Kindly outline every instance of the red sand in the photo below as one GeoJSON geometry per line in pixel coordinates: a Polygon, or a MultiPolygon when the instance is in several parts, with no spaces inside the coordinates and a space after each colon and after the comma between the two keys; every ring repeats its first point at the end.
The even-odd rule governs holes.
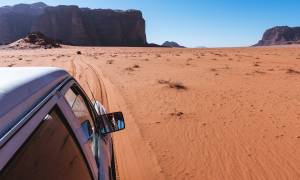
{"type": "Polygon", "coordinates": [[[65,68],[77,78],[88,92],[88,84],[92,88],[97,98],[111,111],[123,111],[127,122],[127,129],[114,135],[119,173],[120,179],[254,179],[300,179],[300,48],[292,47],[201,49],[134,48],[96,48],[66,47],[62,49],[42,50],[0,50],[1,66],[57,66],[65,68]],[[187,88],[180,89],[174,88],[171,84],[177,83],[187,88]],[[79,49],[83,55],[75,54],[79,49]]]}

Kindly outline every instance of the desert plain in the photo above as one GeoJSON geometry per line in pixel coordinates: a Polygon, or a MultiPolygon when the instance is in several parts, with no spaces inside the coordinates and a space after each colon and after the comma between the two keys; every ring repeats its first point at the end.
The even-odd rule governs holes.
{"type": "Polygon", "coordinates": [[[0,50],[0,65],[4,67],[35,66],[52,66],[64,68],[77,79],[91,98],[91,90],[97,99],[110,111],[123,111],[126,121],[126,130],[113,134],[119,178],[128,180],[189,179],[208,179],[212,180],[229,179],[300,179],[300,48],[296,46],[286,46],[239,48],[198,49],[161,48],[89,47],[77,47],[65,46],[59,49],[9,50],[0,50]]]}

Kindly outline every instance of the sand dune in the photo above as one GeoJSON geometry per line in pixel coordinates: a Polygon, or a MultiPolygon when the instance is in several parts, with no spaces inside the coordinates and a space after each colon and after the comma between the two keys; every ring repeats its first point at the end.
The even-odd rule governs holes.
{"type": "Polygon", "coordinates": [[[178,49],[156,48],[119,48],[65,47],[61,49],[41,50],[0,50],[1,66],[58,66],[67,69],[82,85],[91,97],[89,89],[93,91],[97,99],[102,101],[105,106],[111,111],[123,111],[127,122],[127,129],[114,135],[120,179],[296,179],[300,179],[300,111],[300,49],[294,45],[290,47],[230,48],[216,49],[178,49]],[[79,49],[83,54],[76,54],[79,49]]]}

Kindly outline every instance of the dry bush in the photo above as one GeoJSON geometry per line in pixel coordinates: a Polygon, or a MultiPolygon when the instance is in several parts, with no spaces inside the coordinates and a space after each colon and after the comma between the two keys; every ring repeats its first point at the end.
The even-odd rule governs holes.
{"type": "Polygon", "coordinates": [[[186,86],[185,86],[180,82],[171,82],[168,84],[170,88],[173,88],[179,90],[186,90],[187,89],[186,86]]]}
{"type": "Polygon", "coordinates": [[[287,73],[290,74],[300,74],[300,71],[295,70],[290,68],[291,69],[287,69],[287,73]]]}
{"type": "Polygon", "coordinates": [[[125,67],[125,70],[129,71],[133,71],[135,70],[131,67],[127,67],[126,69],[125,67]]]}
{"type": "Polygon", "coordinates": [[[266,72],[258,70],[255,70],[254,73],[262,74],[266,74],[266,72]]]}
{"type": "Polygon", "coordinates": [[[107,59],[106,64],[113,64],[114,60],[108,60],[107,59]]]}
{"type": "Polygon", "coordinates": [[[175,116],[180,117],[185,113],[181,112],[173,112],[172,114],[171,112],[171,116],[175,116]]]}
{"type": "Polygon", "coordinates": [[[161,84],[169,84],[171,82],[168,80],[158,80],[158,83],[161,84]]]}
{"type": "Polygon", "coordinates": [[[260,62],[256,62],[252,65],[257,67],[260,66],[259,63],[260,62]]]}
{"type": "Polygon", "coordinates": [[[169,85],[167,86],[173,89],[180,90],[187,90],[187,87],[183,85],[183,83],[178,81],[164,80],[158,80],[159,85],[160,84],[164,84],[169,85]]]}
{"type": "Polygon", "coordinates": [[[140,66],[136,64],[132,67],[135,68],[140,68],[140,66]]]}
{"type": "Polygon", "coordinates": [[[81,51],[77,51],[77,54],[80,55],[82,54],[81,51]]]}

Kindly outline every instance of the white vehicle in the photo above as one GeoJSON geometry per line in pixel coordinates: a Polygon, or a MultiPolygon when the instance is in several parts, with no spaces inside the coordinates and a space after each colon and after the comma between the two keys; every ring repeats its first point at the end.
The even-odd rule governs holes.
{"type": "Polygon", "coordinates": [[[107,114],[101,103],[97,102],[93,104],[80,86],[72,76],[62,69],[56,68],[44,68],[37,67],[33,68],[0,68],[0,180],[7,180],[82,180],[100,180],[116,179],[116,172],[112,139],[110,133],[124,129],[125,125],[123,116],[121,112],[107,114]]]}

